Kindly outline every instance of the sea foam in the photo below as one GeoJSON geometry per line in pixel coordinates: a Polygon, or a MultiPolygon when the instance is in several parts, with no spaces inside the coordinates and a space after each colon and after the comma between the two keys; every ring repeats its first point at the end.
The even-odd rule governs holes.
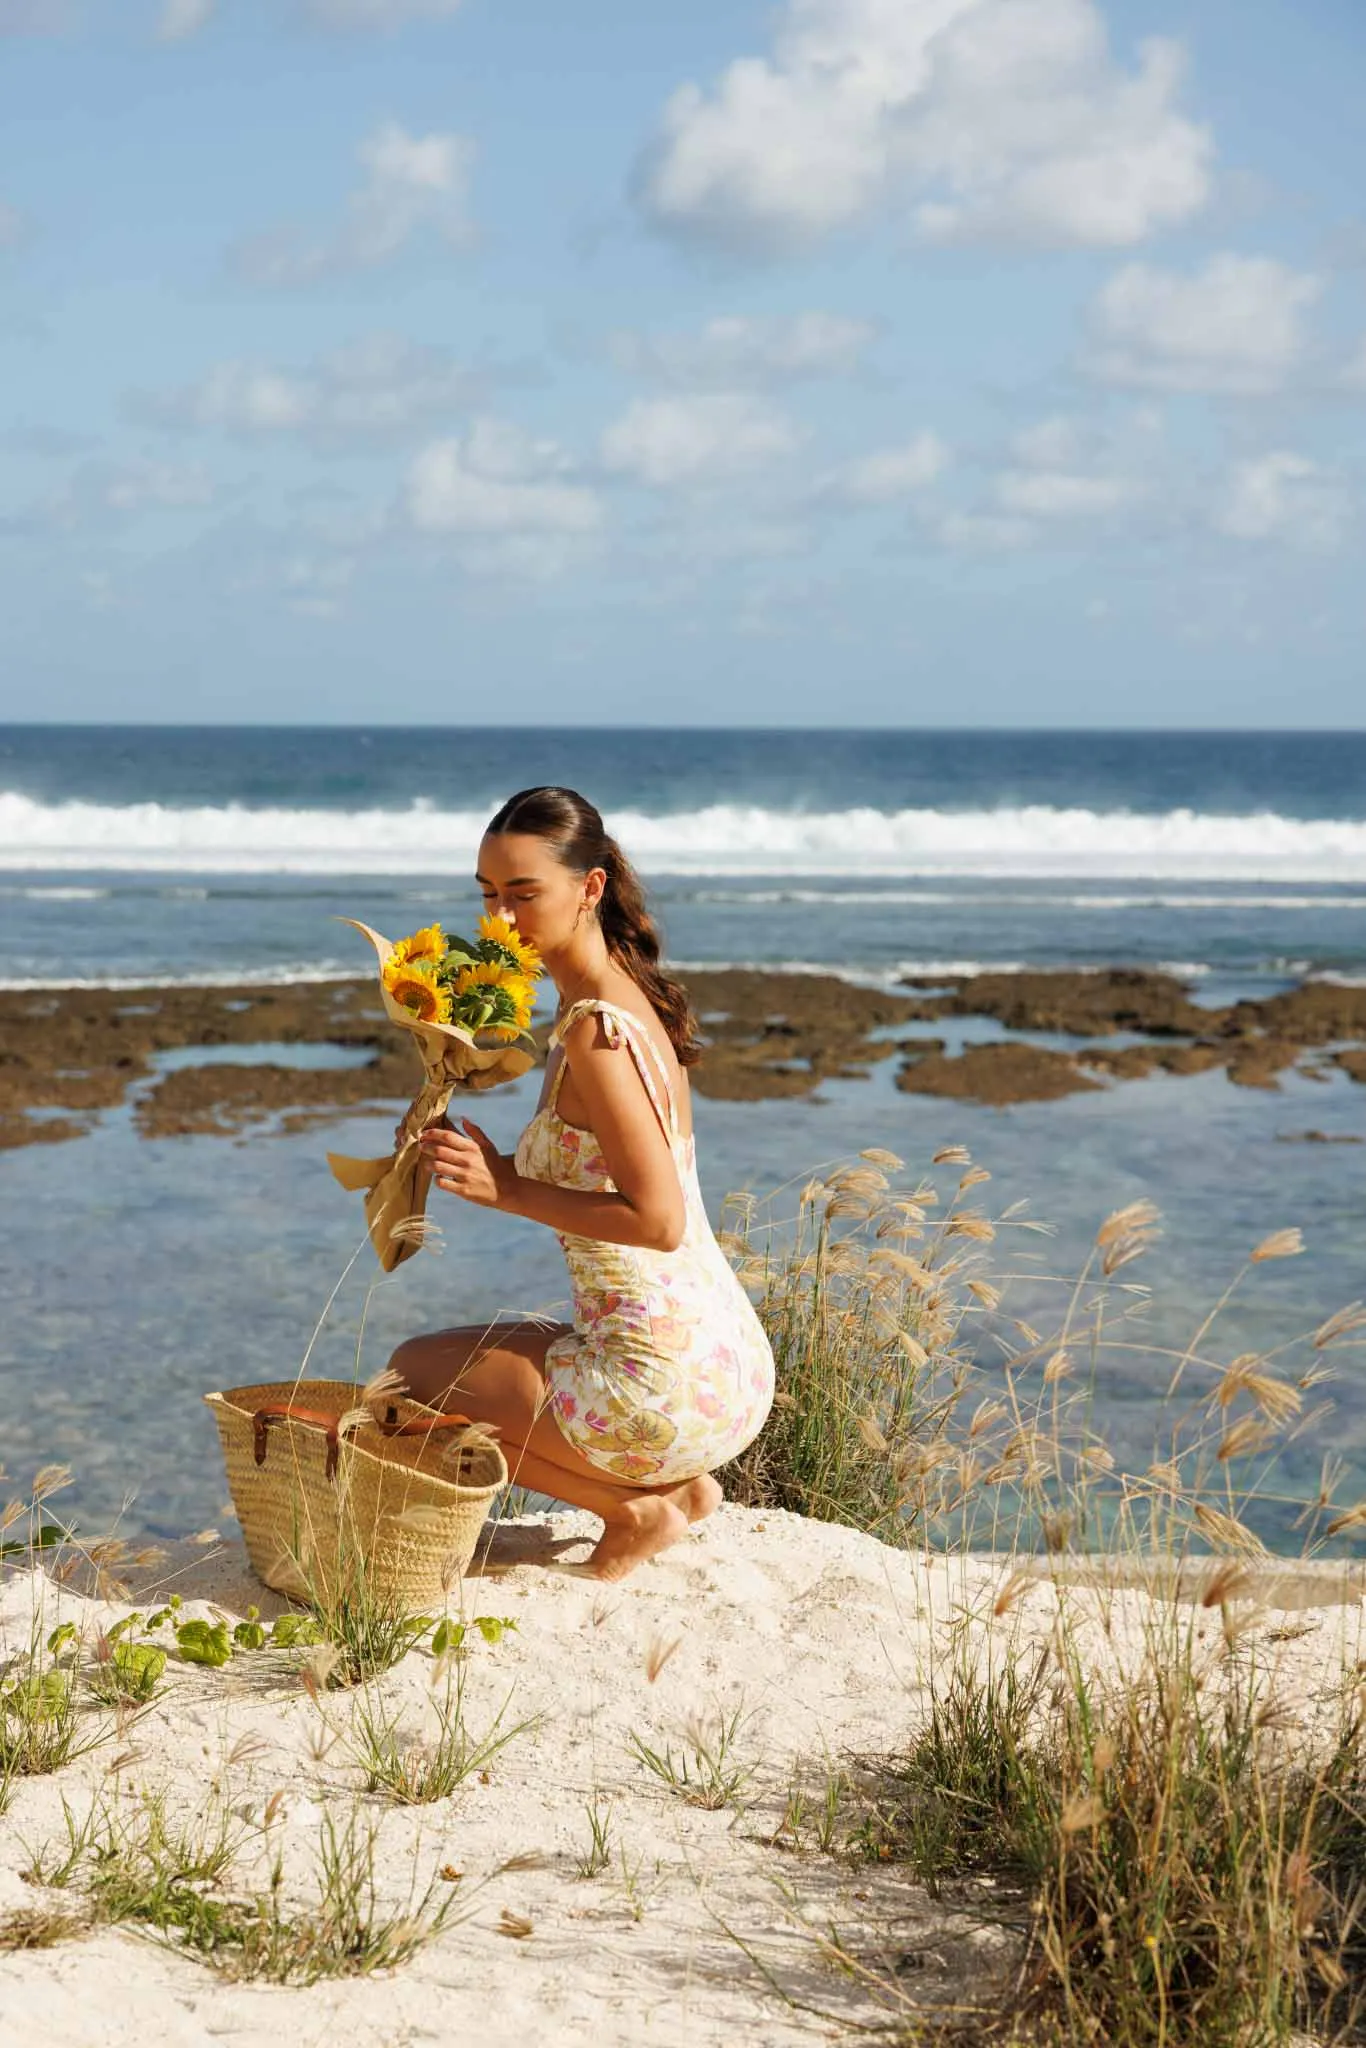
{"type": "MultiPolygon", "coordinates": [[[[691,875],[1130,878],[1366,883],[1366,819],[1296,819],[1270,812],[1226,815],[1179,809],[1160,814],[1037,805],[962,810],[861,808],[820,812],[722,804],[669,815],[620,810],[606,820],[645,873],[691,875]]],[[[469,875],[486,818],[482,813],[442,810],[421,799],[400,810],[355,810],[43,803],[11,790],[0,794],[0,870],[39,871],[469,875]]]]}

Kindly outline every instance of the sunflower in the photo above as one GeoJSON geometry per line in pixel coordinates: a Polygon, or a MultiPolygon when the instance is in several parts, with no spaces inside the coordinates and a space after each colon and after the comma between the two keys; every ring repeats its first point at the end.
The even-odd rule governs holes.
{"type": "Polygon", "coordinates": [[[543,971],[541,958],[535,946],[523,938],[512,921],[500,915],[488,914],[479,919],[480,940],[496,952],[506,967],[529,978],[537,977],[543,971]]]}
{"type": "Polygon", "coordinates": [[[445,1023],[450,1020],[451,1004],[449,993],[436,980],[434,970],[424,964],[412,965],[405,961],[391,957],[382,972],[383,985],[393,1000],[412,1012],[422,1023],[445,1023]]]}
{"type": "Polygon", "coordinates": [[[483,1029],[505,1040],[513,1039],[525,1031],[530,1021],[534,1000],[531,984],[525,977],[499,961],[464,966],[457,973],[454,984],[454,1005],[459,1021],[474,1030],[483,1029]]]}
{"type": "Polygon", "coordinates": [[[402,964],[439,963],[447,952],[447,942],[440,923],[433,923],[396,944],[390,958],[402,964]]]}

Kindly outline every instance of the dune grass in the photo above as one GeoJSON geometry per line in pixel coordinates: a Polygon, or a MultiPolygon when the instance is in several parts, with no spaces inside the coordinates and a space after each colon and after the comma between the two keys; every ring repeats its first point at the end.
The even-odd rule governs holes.
{"type": "Polygon", "coordinates": [[[1050,1278],[1026,1240],[1016,1260],[1001,1256],[1007,1232],[1038,1232],[1019,1206],[993,1220],[970,1198],[990,1178],[956,1147],[933,1161],[956,1172],[946,1200],[931,1177],[898,1184],[901,1161],[878,1147],[764,1206],[737,1197],[727,1244],[773,1343],[779,1384],[770,1427],[724,1476],[730,1498],[843,1522],[898,1544],[1003,1553],[994,1615],[965,1617],[943,1662],[926,1672],[927,1713],[859,1767],[827,1809],[819,1840],[830,1852],[901,1864],[932,1896],[972,1908],[974,1876],[994,1879],[992,1915],[1014,1933],[1016,1968],[980,2010],[938,2014],[921,2009],[894,1973],[867,1966],[899,2038],[1239,2048],[1366,2036],[1366,1715],[1349,1683],[1328,1730],[1275,1692],[1243,1640],[1258,1620],[1256,1566],[1271,1558],[1261,1529],[1299,1527],[1301,1558],[1315,1560],[1366,1520],[1366,1505],[1336,1503],[1331,1464],[1314,1499],[1292,1502],[1277,1491],[1277,1453],[1323,1421],[1332,1354],[1363,1343],[1366,1309],[1353,1302],[1286,1346],[1228,1357],[1218,1318],[1249,1275],[1303,1249],[1297,1230],[1270,1230],[1183,1345],[1158,1342],[1130,1268],[1154,1246],[1160,1218],[1151,1203],[1132,1203],[1104,1220],[1080,1275],[1050,1278]],[[1142,1359],[1167,1380],[1160,1456],[1126,1470],[1093,1426],[1093,1390],[1100,1361],[1142,1359]],[[1196,1602],[1153,1601],[1137,1671],[1099,1677],[1069,1585],[1193,1587],[1196,1602]],[[1037,1576],[1042,1558],[1060,1593],[1053,1638],[1033,1660],[983,1658],[992,1631],[1037,1576]],[[1023,1277],[1035,1322],[1011,1312],[1011,1290],[1023,1277]],[[1035,1326],[1051,1288],[1061,1307],[1048,1328],[1035,1326]],[[1215,1654],[1200,1648],[1209,1619],[1218,1617],[1215,1654]]]}

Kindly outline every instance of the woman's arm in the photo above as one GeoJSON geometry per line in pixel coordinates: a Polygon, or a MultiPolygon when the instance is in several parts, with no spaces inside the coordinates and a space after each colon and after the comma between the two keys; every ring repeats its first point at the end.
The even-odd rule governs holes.
{"type": "Polygon", "coordinates": [[[582,1018],[564,1038],[564,1057],[573,1064],[576,1087],[617,1192],[570,1189],[517,1174],[513,1159],[499,1153],[483,1131],[463,1118],[464,1129],[434,1130],[423,1135],[423,1146],[438,1186],[477,1203],[522,1216],[568,1234],[664,1251],[676,1249],[683,1239],[686,1215],[676,1162],[643,1081],[624,1042],[611,1045],[598,1015],[582,1018]]]}

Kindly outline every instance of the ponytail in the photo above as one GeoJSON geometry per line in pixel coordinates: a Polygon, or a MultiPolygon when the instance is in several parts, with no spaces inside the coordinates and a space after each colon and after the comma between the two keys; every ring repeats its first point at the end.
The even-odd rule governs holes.
{"type": "Polygon", "coordinates": [[[610,955],[642,990],[660,1016],[681,1067],[695,1065],[702,1054],[695,1019],[685,987],[661,965],[661,936],[647,908],[643,884],[618,843],[606,830],[598,810],[575,791],[552,785],[519,791],[502,806],[486,828],[489,833],[525,833],[547,840],[564,866],[582,875],[599,866],[607,877],[597,913],[610,955]]]}

